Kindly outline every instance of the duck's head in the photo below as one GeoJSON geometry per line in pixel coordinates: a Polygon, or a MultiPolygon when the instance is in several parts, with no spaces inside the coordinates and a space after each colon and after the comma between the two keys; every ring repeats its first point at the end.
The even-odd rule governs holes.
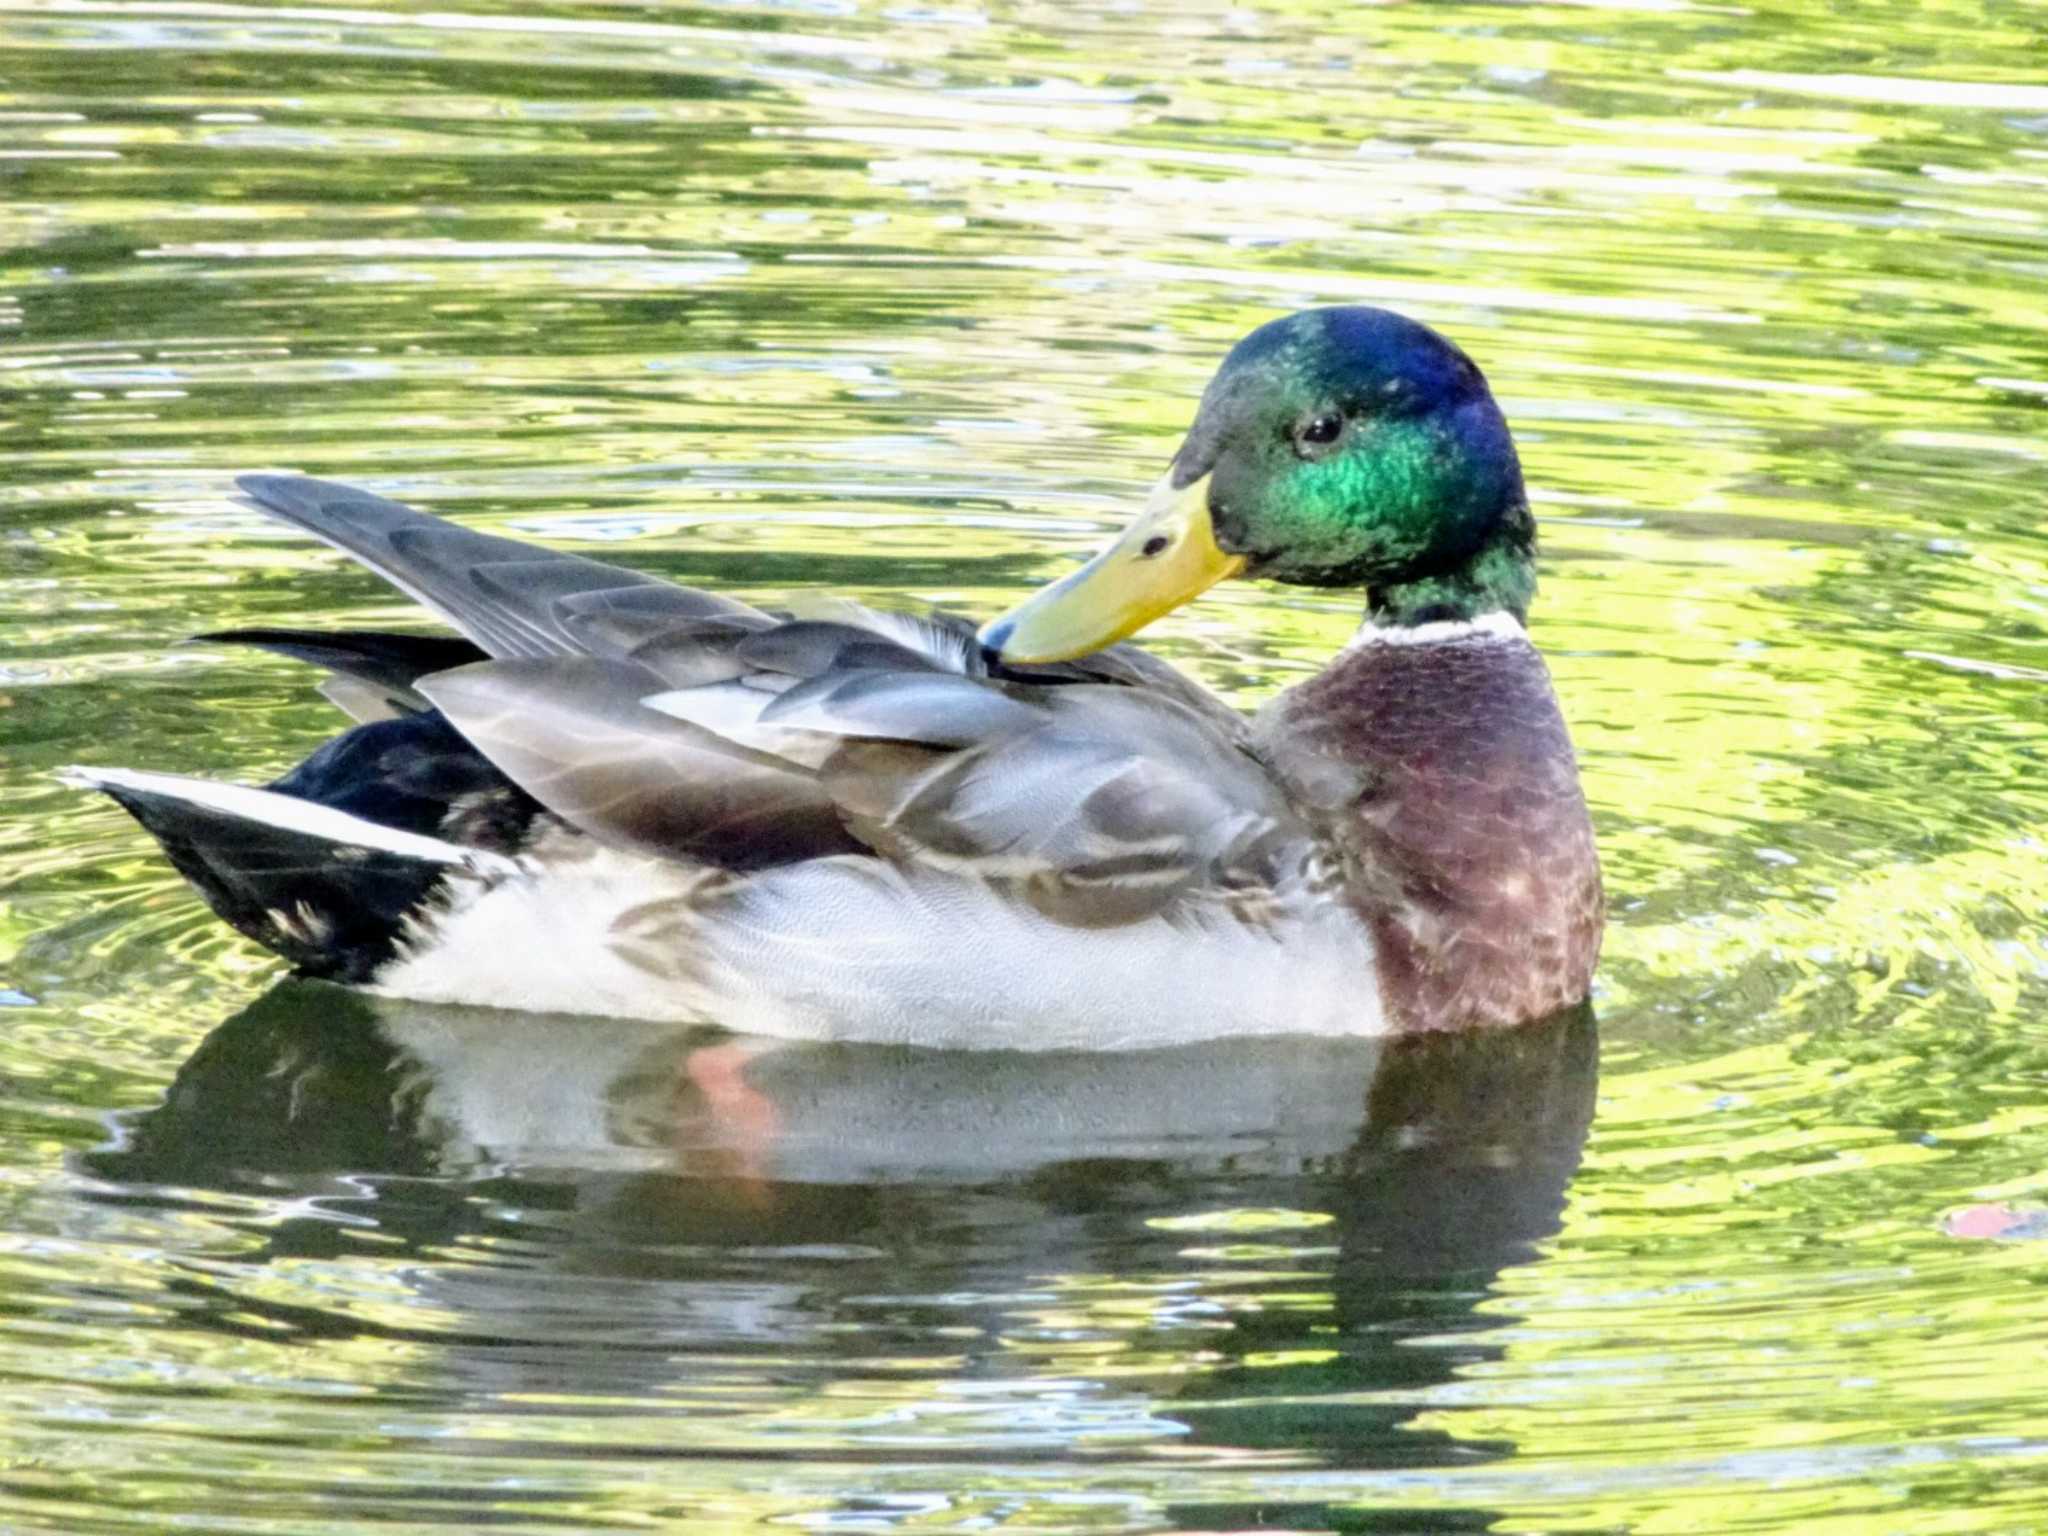
{"type": "Polygon", "coordinates": [[[1534,530],[1510,433],[1479,369],[1458,348],[1426,326],[1379,308],[1341,307],[1305,311],[1264,325],[1236,344],[1209,385],[1190,430],[1136,522],[1095,559],[982,629],[984,648],[1005,662],[1042,662],[1082,655],[1123,638],[1227,576],[1243,574],[1306,585],[1363,587],[1374,623],[1404,625],[1505,611],[1522,620],[1534,588],[1534,530]]]}

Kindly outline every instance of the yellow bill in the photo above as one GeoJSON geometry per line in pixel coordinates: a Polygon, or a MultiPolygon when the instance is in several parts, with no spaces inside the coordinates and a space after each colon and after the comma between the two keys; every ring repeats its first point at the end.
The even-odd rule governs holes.
{"type": "Polygon", "coordinates": [[[1216,545],[1208,502],[1209,477],[1205,475],[1177,489],[1164,477],[1154,488],[1143,511],[1119,538],[1080,569],[1043,589],[1011,612],[984,625],[979,634],[982,646],[1004,661],[1023,664],[1059,661],[1088,654],[1124,638],[1244,567],[1246,557],[1225,552],[1216,545]]]}

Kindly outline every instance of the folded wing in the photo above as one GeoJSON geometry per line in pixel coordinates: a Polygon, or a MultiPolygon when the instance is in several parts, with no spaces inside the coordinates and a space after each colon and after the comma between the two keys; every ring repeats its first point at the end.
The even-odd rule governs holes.
{"type": "Polygon", "coordinates": [[[912,695],[892,679],[870,678],[804,705],[804,726],[836,742],[820,764],[820,781],[860,840],[886,856],[1002,885],[1052,919],[1094,927],[1187,909],[1190,903],[1268,893],[1297,873],[1309,834],[1261,766],[1198,713],[1170,699],[1108,684],[1016,690],[1001,715],[969,704],[923,716],[912,730],[898,724],[912,695]]]}
{"type": "Polygon", "coordinates": [[[490,762],[565,821],[603,842],[655,856],[746,870],[835,854],[866,854],[1002,886],[1056,919],[1085,926],[1128,922],[1202,897],[1266,891],[1298,871],[1308,833],[1245,743],[1243,719],[1171,667],[1128,645],[1057,667],[989,669],[966,620],[879,613],[837,600],[815,601],[793,618],[598,562],[463,529],[363,492],[295,476],[258,475],[237,482],[257,505],[344,549],[459,628],[478,649],[382,651],[361,635],[326,653],[305,636],[237,636],[373,678],[402,705],[431,701],[490,762]],[[469,663],[417,676],[414,665],[436,658],[469,663]]]}

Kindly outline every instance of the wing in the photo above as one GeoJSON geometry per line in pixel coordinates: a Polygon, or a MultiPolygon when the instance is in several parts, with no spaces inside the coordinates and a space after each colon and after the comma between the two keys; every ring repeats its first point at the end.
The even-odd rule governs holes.
{"type": "Polygon", "coordinates": [[[620,653],[672,624],[708,619],[766,626],[769,616],[735,600],[670,584],[643,573],[470,530],[359,490],[302,476],[252,473],[235,482],[253,505],[342,549],[463,632],[491,655],[504,658],[620,653]]]}
{"type": "MultiPolygon", "coordinates": [[[[793,766],[810,769],[854,836],[882,856],[999,885],[1061,922],[1090,926],[1126,922],[1181,906],[1197,894],[1269,892],[1299,871],[1312,845],[1311,834],[1262,765],[1242,748],[1238,729],[1162,693],[1117,684],[1040,684],[963,677],[926,668],[833,664],[771,690],[754,678],[654,694],[642,703],[793,766]]],[[[738,646],[737,659],[770,649],[776,630],[738,646]]],[[[855,661],[868,660],[864,648],[848,647],[855,661]]]]}
{"type": "Polygon", "coordinates": [[[586,657],[478,663],[421,680],[418,688],[485,757],[548,809],[598,840],[653,856],[748,869],[859,849],[815,774],[642,706],[639,700],[662,687],[660,677],[636,663],[586,657]]]}
{"type": "MultiPolygon", "coordinates": [[[[780,619],[733,598],[672,584],[629,569],[470,530],[355,488],[298,475],[249,473],[235,482],[249,504],[340,548],[462,631],[492,657],[588,655],[631,657],[649,665],[703,666],[717,653],[713,640],[767,629],[780,619]]],[[[793,604],[798,619],[862,631],[942,671],[989,676],[971,621],[943,613],[923,616],[875,611],[838,598],[812,598],[793,604]]],[[[1162,693],[1235,730],[1241,717],[1177,670],[1131,645],[1121,644],[1079,661],[1046,666],[997,668],[1001,679],[1045,683],[1110,682],[1162,693]]],[[[677,687],[702,679],[702,672],[677,676],[677,687]]],[[[226,637],[266,643],[253,632],[226,637]]]]}
{"type": "MultiPolygon", "coordinates": [[[[820,780],[863,842],[900,860],[934,866],[1008,887],[1051,918],[1085,926],[1119,923],[1180,908],[1197,896],[1271,891],[1297,870],[1311,845],[1309,833],[1263,767],[1202,715],[1166,697],[1112,685],[1013,690],[1009,702],[1035,717],[994,719],[965,702],[914,732],[891,734],[902,699],[892,683],[872,680],[801,701],[801,723],[839,743],[820,765],[820,780]]],[[[795,720],[794,690],[770,712],[795,720]]]]}
{"type": "Polygon", "coordinates": [[[1127,644],[1058,666],[990,668],[967,619],[876,612],[838,599],[807,599],[792,618],[606,564],[468,530],[358,490],[293,475],[249,475],[237,483],[256,505],[345,550],[463,631],[476,646],[258,632],[232,636],[336,667],[403,708],[429,700],[495,765],[548,809],[599,840],[652,855],[746,869],[859,850],[1004,884],[1066,922],[1118,922],[1168,908],[1195,890],[1273,884],[1306,846],[1306,831],[1262,767],[1246,753],[1244,719],[1170,666],[1127,644]]]}
{"type": "Polygon", "coordinates": [[[1307,832],[1264,769],[1204,715],[1165,696],[1115,684],[1029,684],[944,672],[927,657],[855,626],[806,619],[704,640],[695,659],[679,642],[665,672],[638,660],[591,657],[529,658],[484,662],[418,679],[413,686],[498,768],[548,809],[601,841],[655,856],[749,870],[834,854],[867,852],[1000,885],[1061,921],[1090,925],[1123,922],[1170,908],[1198,890],[1272,888],[1307,848],[1307,832]],[[708,678],[680,689],[667,686],[677,674],[708,678]]]}

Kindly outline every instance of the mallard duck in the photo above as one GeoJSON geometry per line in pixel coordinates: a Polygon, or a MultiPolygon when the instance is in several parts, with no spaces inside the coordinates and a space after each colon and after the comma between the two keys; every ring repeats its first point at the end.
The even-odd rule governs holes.
{"type": "Polygon", "coordinates": [[[237,481],[251,504],[344,550],[454,626],[462,638],[254,629],[212,634],[325,666],[329,695],[360,722],[265,789],[110,767],[72,770],[135,814],[221,917],[310,975],[421,1001],[714,1022],[748,1034],[998,1048],[1114,1048],[1237,1034],[1371,1034],[1502,1026],[1547,1015],[1586,996],[1603,924],[1598,860],[1568,735],[1545,667],[1523,628],[1535,585],[1534,528],[1511,435],[1478,367],[1435,330],[1382,309],[1311,309],[1261,326],[1229,352],[1142,513],[1101,555],[989,624],[815,602],[777,613],[618,567],[465,529],[359,490],[294,475],[253,473],[237,481]],[[1362,593],[1364,625],[1324,670],[1246,718],[1124,637],[1224,578],[1238,575],[1362,593]]]}

